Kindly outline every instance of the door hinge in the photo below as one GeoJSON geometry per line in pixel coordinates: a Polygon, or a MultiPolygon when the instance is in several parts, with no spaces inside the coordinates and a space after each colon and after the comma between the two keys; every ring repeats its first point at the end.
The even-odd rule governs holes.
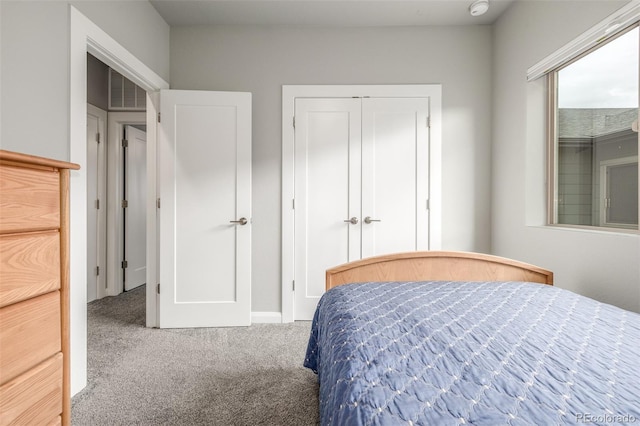
{"type": "Polygon", "coordinates": [[[427,128],[430,128],[431,127],[431,123],[430,116],[427,116],[427,128]]]}
{"type": "Polygon", "coordinates": [[[292,280],[292,291],[295,291],[295,280],[292,280]]]}
{"type": "Polygon", "coordinates": [[[122,146],[123,148],[127,148],[128,146],[128,141],[127,139],[123,139],[122,142],[122,146]]]}
{"type": "Polygon", "coordinates": [[[100,269],[98,265],[96,268],[96,276],[99,276],[100,274],[100,269]]]}
{"type": "Polygon", "coordinates": [[[160,283],[158,283],[157,286],[157,294],[160,294],[160,283]]]}
{"type": "Polygon", "coordinates": [[[426,201],[426,210],[430,210],[430,201],[428,198],[426,201]]]}
{"type": "Polygon", "coordinates": [[[296,210],[295,209],[295,199],[292,199],[292,209],[296,210]]]}
{"type": "Polygon", "coordinates": [[[96,209],[100,209],[100,201],[101,200],[97,199],[95,201],[95,207],[96,209]]]}
{"type": "Polygon", "coordinates": [[[125,260],[124,259],[121,263],[122,270],[123,269],[129,268],[128,267],[128,262],[125,260]]]}
{"type": "Polygon", "coordinates": [[[294,130],[296,126],[295,125],[295,115],[292,120],[292,123],[294,130]]]}
{"type": "Polygon", "coordinates": [[[101,135],[102,134],[98,133],[96,135],[96,142],[99,144],[101,141],[101,135]]]}
{"type": "Polygon", "coordinates": [[[157,209],[160,209],[161,204],[160,199],[159,197],[157,200],[157,209]]]}
{"type": "Polygon", "coordinates": [[[161,121],[161,114],[159,111],[157,114],[157,120],[159,124],[161,121]]]}
{"type": "Polygon", "coordinates": [[[128,201],[126,200],[122,200],[121,206],[123,207],[121,208],[127,208],[128,206],[128,201]]]}

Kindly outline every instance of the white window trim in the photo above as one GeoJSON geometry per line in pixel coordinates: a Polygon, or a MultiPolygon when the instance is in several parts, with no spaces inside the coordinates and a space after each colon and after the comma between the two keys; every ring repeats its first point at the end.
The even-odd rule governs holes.
{"type": "MultiPolygon", "coordinates": [[[[613,227],[605,225],[594,226],[563,224],[558,223],[557,193],[558,189],[556,176],[558,168],[556,155],[557,131],[557,126],[555,114],[557,99],[548,94],[557,93],[557,80],[556,71],[563,66],[575,60],[589,51],[597,49],[599,44],[612,39],[627,31],[632,27],[640,24],[640,0],[633,0],[626,5],[606,18],[578,37],[538,62],[527,70],[527,80],[530,82],[546,76],[546,114],[547,119],[546,134],[547,141],[546,168],[547,189],[546,222],[545,226],[550,227],[592,231],[640,234],[640,228],[613,227]]],[[[639,119],[632,124],[632,131],[637,132],[640,115],[639,110],[639,119]]],[[[640,145],[640,134],[638,142],[640,145]]]]}
{"type": "Polygon", "coordinates": [[[574,59],[608,38],[610,36],[640,20],[640,0],[634,0],[629,3],[603,20],[581,35],[546,57],[531,67],[527,71],[527,80],[532,81],[544,76],[561,65],[574,59]]]}

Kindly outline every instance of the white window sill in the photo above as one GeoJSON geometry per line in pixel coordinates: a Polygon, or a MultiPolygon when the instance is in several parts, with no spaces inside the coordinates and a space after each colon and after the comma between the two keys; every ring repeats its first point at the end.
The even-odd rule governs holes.
{"type": "Polygon", "coordinates": [[[638,237],[640,236],[640,231],[636,229],[610,228],[587,226],[556,224],[550,224],[546,225],[530,225],[529,228],[550,229],[561,231],[583,232],[597,234],[617,236],[638,237]]]}

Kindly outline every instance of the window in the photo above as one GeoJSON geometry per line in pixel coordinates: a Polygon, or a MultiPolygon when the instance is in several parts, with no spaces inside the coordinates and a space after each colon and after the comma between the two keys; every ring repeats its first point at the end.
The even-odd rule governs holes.
{"type": "Polygon", "coordinates": [[[637,23],[606,40],[571,62],[564,64],[548,74],[550,102],[550,137],[549,220],[550,224],[620,229],[638,229],[639,212],[638,207],[638,118],[640,37],[637,23]]]}

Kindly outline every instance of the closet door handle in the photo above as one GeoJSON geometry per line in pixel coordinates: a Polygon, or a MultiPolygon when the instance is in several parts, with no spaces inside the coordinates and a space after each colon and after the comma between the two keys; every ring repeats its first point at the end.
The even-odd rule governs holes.
{"type": "Polygon", "coordinates": [[[377,219],[373,219],[369,216],[368,216],[364,218],[364,222],[367,224],[369,224],[373,222],[381,222],[381,220],[377,219]]]}
{"type": "Polygon", "coordinates": [[[354,225],[358,224],[358,218],[354,217],[352,217],[349,219],[343,221],[346,222],[350,223],[354,225]]]}
{"type": "Polygon", "coordinates": [[[233,220],[229,222],[231,223],[241,225],[245,225],[249,222],[248,221],[246,218],[242,217],[238,220],[233,220]]]}

